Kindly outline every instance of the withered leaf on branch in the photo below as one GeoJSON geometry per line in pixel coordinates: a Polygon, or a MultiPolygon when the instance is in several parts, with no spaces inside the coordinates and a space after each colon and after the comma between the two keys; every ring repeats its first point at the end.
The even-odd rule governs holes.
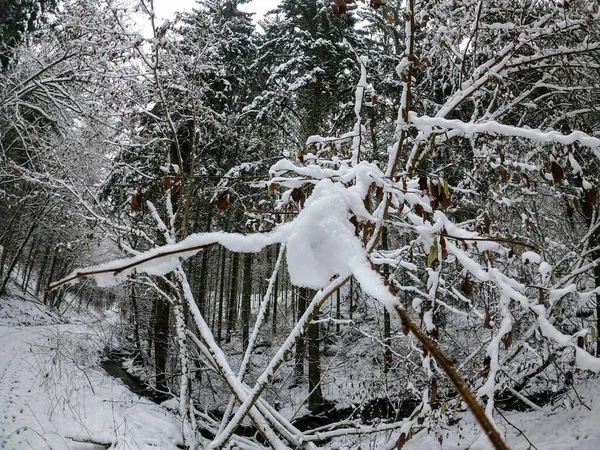
{"type": "Polygon", "coordinates": [[[429,403],[431,404],[435,402],[438,393],[438,389],[437,382],[436,378],[434,377],[431,382],[430,390],[430,394],[428,402],[429,403]]]}
{"type": "Polygon", "coordinates": [[[228,207],[229,203],[229,191],[225,189],[220,195],[218,199],[217,204],[218,209],[222,211],[226,209],[228,207]]]}
{"type": "Polygon", "coordinates": [[[398,450],[400,450],[403,448],[407,441],[408,440],[407,437],[406,433],[402,432],[396,442],[395,448],[398,450]]]}
{"type": "Polygon", "coordinates": [[[171,197],[177,197],[181,190],[182,177],[179,173],[175,178],[173,185],[172,183],[171,192],[171,197]]]}
{"type": "Polygon", "coordinates": [[[439,239],[441,250],[442,259],[444,260],[446,259],[448,255],[446,247],[446,241],[443,235],[440,235],[440,239],[439,239]]]}
{"type": "Polygon", "coordinates": [[[420,189],[425,191],[429,189],[428,185],[428,181],[427,177],[423,176],[422,175],[419,179],[419,187],[420,189]]]}
{"type": "Polygon", "coordinates": [[[554,161],[551,164],[551,171],[553,178],[556,183],[560,182],[564,177],[564,173],[563,169],[559,164],[554,161]]]}
{"type": "Polygon", "coordinates": [[[171,186],[171,179],[168,175],[164,175],[162,179],[163,189],[165,190],[169,190],[171,186]]]}
{"type": "Polygon", "coordinates": [[[480,373],[481,377],[485,377],[489,374],[491,362],[491,357],[488,355],[487,354],[483,361],[483,369],[480,373]]]}
{"type": "Polygon", "coordinates": [[[414,209],[416,214],[421,217],[423,217],[424,209],[421,205],[417,203],[417,204],[414,205],[414,209]]]}
{"type": "Polygon", "coordinates": [[[489,309],[486,305],[485,311],[484,322],[484,328],[486,329],[490,329],[494,328],[491,326],[491,319],[489,309]]]}
{"type": "Polygon", "coordinates": [[[303,188],[301,187],[297,187],[292,190],[291,195],[292,199],[296,202],[302,207],[304,206],[305,198],[306,200],[306,195],[303,188]]]}
{"type": "Polygon", "coordinates": [[[574,208],[569,204],[567,204],[566,213],[566,214],[568,218],[572,218],[574,214],[574,208]]]}
{"type": "Polygon", "coordinates": [[[473,289],[473,287],[471,283],[470,284],[469,276],[470,275],[466,274],[462,282],[461,287],[462,291],[467,295],[470,295],[473,289]]]}
{"type": "Polygon", "coordinates": [[[330,3],[333,12],[337,15],[342,15],[346,13],[347,13],[347,5],[354,3],[354,0],[331,0],[330,3]]]}
{"type": "Polygon", "coordinates": [[[134,192],[132,195],[131,203],[131,207],[132,211],[136,211],[140,209],[140,206],[137,200],[137,196],[134,192]]]}
{"type": "Polygon", "coordinates": [[[360,229],[360,225],[356,216],[354,215],[353,214],[349,220],[354,226],[355,228],[355,235],[358,236],[359,234],[360,229]]]}
{"type": "Polygon", "coordinates": [[[501,339],[505,346],[505,348],[507,351],[510,346],[511,346],[513,338],[512,337],[512,331],[510,331],[504,335],[501,339]]]}
{"type": "Polygon", "coordinates": [[[590,188],[592,189],[586,190],[584,196],[585,200],[593,206],[597,203],[597,199],[598,195],[597,191],[595,187],[590,188]]]}
{"type": "Polygon", "coordinates": [[[502,182],[505,183],[506,183],[508,179],[508,175],[507,171],[505,167],[501,165],[496,168],[497,172],[500,177],[502,182]]]}
{"type": "Polygon", "coordinates": [[[142,192],[140,187],[137,187],[137,192],[132,194],[131,209],[134,211],[140,210],[142,205],[142,192]]]}
{"type": "Polygon", "coordinates": [[[490,233],[491,225],[492,222],[490,217],[486,210],[483,215],[484,223],[483,233],[488,234],[490,233]]]}

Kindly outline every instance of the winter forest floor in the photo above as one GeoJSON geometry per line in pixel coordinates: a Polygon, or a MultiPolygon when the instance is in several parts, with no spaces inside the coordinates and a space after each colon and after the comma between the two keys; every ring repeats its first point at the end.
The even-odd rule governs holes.
{"type": "MultiPolygon", "coordinates": [[[[119,381],[107,375],[100,367],[101,352],[110,338],[110,316],[74,315],[65,320],[28,299],[13,295],[1,299],[0,309],[0,449],[13,450],[29,449],[78,450],[102,449],[112,445],[112,449],[174,449],[182,446],[180,424],[170,411],[132,393],[119,381]]],[[[576,388],[556,398],[553,405],[548,404],[539,411],[528,412],[496,411],[496,422],[510,447],[516,449],[584,449],[594,450],[600,448],[600,387],[596,378],[578,380],[576,388]]],[[[465,449],[488,448],[469,412],[458,412],[451,423],[445,422],[436,430],[421,430],[405,445],[405,449],[465,449]]],[[[382,433],[377,436],[366,434],[336,438],[325,445],[332,449],[376,449],[388,447],[395,437],[382,433]]]]}
{"type": "Polygon", "coordinates": [[[61,324],[42,307],[15,297],[3,298],[0,304],[0,449],[7,450],[43,449],[62,450],[84,450],[105,449],[109,444],[114,449],[176,449],[181,443],[181,433],[178,422],[170,412],[132,393],[119,381],[107,375],[98,365],[102,339],[93,323],[88,325],[80,320],[71,320],[69,324],[61,324]]]}

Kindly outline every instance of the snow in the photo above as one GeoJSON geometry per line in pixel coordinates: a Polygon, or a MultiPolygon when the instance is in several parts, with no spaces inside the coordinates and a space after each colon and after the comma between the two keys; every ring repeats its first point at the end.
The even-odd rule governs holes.
{"type": "Polygon", "coordinates": [[[90,326],[52,323],[42,306],[33,320],[26,316],[24,322],[17,325],[15,313],[28,310],[21,301],[3,297],[0,302],[3,307],[0,316],[0,347],[2,351],[0,362],[0,448],[7,450],[33,449],[40,450],[84,450],[96,447],[85,442],[107,443],[114,450],[137,449],[157,449],[174,450],[183,443],[181,436],[181,423],[170,413],[156,405],[132,393],[120,382],[107,375],[98,365],[101,348],[96,344],[98,335],[90,326]],[[45,325],[31,325],[44,321],[45,325]]]}
{"type": "Polygon", "coordinates": [[[544,262],[541,262],[538,268],[538,272],[539,272],[543,281],[547,281],[552,271],[552,267],[547,262],[543,261],[544,262]]]}
{"type": "Polygon", "coordinates": [[[525,263],[531,262],[532,263],[539,264],[541,261],[541,257],[539,254],[532,251],[527,251],[522,253],[522,262],[525,263]]]}
{"type": "Polygon", "coordinates": [[[437,117],[419,116],[413,112],[409,112],[409,122],[413,124],[419,130],[427,134],[431,134],[436,127],[444,129],[457,129],[464,133],[465,136],[473,136],[479,133],[485,133],[519,137],[530,139],[541,142],[554,142],[566,145],[572,144],[577,141],[582,145],[595,149],[600,148],[600,139],[589,135],[580,131],[574,131],[569,134],[563,134],[555,130],[545,131],[523,127],[517,127],[506,125],[493,121],[478,123],[468,123],[458,120],[445,119],[441,117],[437,117]]]}
{"type": "MultiPolygon", "coordinates": [[[[548,404],[538,411],[522,412],[509,412],[495,413],[495,423],[501,434],[511,449],[523,449],[533,448],[527,439],[539,450],[563,450],[567,449],[588,450],[596,450],[600,441],[600,430],[597,425],[597,418],[600,413],[600,392],[597,388],[595,380],[588,380],[577,388],[583,405],[574,394],[566,396],[563,401],[556,400],[555,404],[548,404]]],[[[457,415],[458,424],[452,426],[444,423],[441,430],[442,444],[438,441],[438,436],[425,430],[419,432],[402,448],[408,450],[431,449],[453,449],[462,450],[480,448],[489,448],[486,439],[482,439],[478,426],[469,412],[462,412],[457,415]]],[[[351,448],[342,446],[339,448],[351,448]]]]}

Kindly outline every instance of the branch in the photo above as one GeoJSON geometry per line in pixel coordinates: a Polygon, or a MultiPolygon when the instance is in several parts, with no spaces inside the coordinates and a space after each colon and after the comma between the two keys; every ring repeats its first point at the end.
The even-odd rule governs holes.
{"type": "Polygon", "coordinates": [[[153,260],[172,255],[199,251],[218,244],[218,242],[213,242],[207,244],[168,251],[160,252],[142,259],[134,258],[129,259],[135,261],[115,268],[110,268],[85,271],[79,271],[69,276],[47,286],[44,290],[47,292],[51,291],[65,284],[80,278],[85,278],[89,276],[103,274],[112,273],[116,276],[125,270],[132,268],[153,260]]]}
{"type": "Polygon", "coordinates": [[[500,435],[488,418],[482,407],[478,402],[462,377],[442,352],[413,321],[406,310],[398,305],[394,308],[401,320],[403,328],[406,332],[410,331],[421,343],[426,350],[431,354],[455,387],[471,411],[493,445],[496,450],[509,450],[509,447],[505,444],[500,435]]]}

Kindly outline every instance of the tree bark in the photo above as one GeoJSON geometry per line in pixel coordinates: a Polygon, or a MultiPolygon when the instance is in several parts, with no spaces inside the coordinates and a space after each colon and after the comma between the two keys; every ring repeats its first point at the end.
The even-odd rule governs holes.
{"type": "Polygon", "coordinates": [[[36,297],[38,296],[41,290],[45,275],[46,271],[47,260],[51,250],[51,246],[47,245],[44,252],[40,269],[38,275],[38,279],[36,284],[35,293],[36,297]]]}
{"type": "Polygon", "coordinates": [[[38,224],[38,220],[34,220],[30,225],[22,242],[14,256],[9,266],[4,275],[4,279],[0,285],[0,293],[4,292],[8,283],[10,279],[11,274],[14,269],[21,254],[28,241],[38,224]]]}
{"type": "Polygon", "coordinates": [[[278,303],[279,285],[279,281],[280,277],[278,272],[275,281],[273,288],[273,305],[272,328],[272,333],[276,335],[277,329],[277,313],[278,303]]]}
{"type": "MultiPolygon", "coordinates": [[[[161,392],[167,392],[168,390],[166,375],[168,350],[169,330],[169,325],[170,307],[166,300],[161,298],[156,298],[156,311],[154,319],[154,346],[155,352],[154,356],[155,370],[155,381],[156,389],[161,392]]],[[[164,284],[160,287],[164,290],[164,284]]]]}
{"type": "Polygon", "coordinates": [[[246,253],[244,256],[244,272],[243,287],[241,316],[242,326],[242,334],[243,350],[247,348],[249,340],[249,331],[251,307],[252,283],[252,253],[246,253]]]}
{"type": "Polygon", "coordinates": [[[217,321],[217,343],[221,344],[222,338],[222,327],[223,311],[223,307],[225,284],[225,271],[226,253],[224,248],[222,248],[221,251],[220,279],[219,294],[218,304],[217,321]]]}
{"type": "MultiPolygon", "coordinates": [[[[297,377],[301,377],[304,373],[304,367],[305,345],[304,337],[305,336],[301,335],[296,338],[295,349],[296,347],[295,364],[295,373],[297,377]]],[[[307,300],[309,293],[308,289],[304,288],[300,288],[298,291],[297,302],[297,318],[301,317],[304,312],[306,308],[307,300]]]]}
{"type": "MultiPolygon", "coordinates": [[[[319,323],[314,323],[318,321],[318,313],[308,327],[307,333],[308,347],[308,387],[309,391],[308,402],[308,409],[313,413],[319,413],[323,406],[323,398],[321,386],[320,359],[320,348],[319,323]]],[[[316,292],[312,290],[307,290],[307,299],[313,298],[316,292]]]]}
{"type": "Polygon", "coordinates": [[[237,304],[238,282],[239,260],[239,253],[235,252],[233,256],[232,266],[230,275],[231,281],[228,304],[227,315],[227,320],[226,343],[231,342],[231,334],[235,329],[235,325],[237,313],[237,304]]]}
{"type": "MultiPolygon", "coordinates": [[[[206,314],[207,301],[206,297],[208,282],[208,261],[210,248],[206,248],[203,252],[201,261],[200,272],[200,276],[199,285],[197,290],[196,301],[199,307],[201,313],[204,315],[206,314]]],[[[210,232],[212,221],[212,209],[209,209],[207,220],[206,232],[210,232]]]]}
{"type": "MultiPolygon", "coordinates": [[[[391,319],[388,310],[384,306],[383,317],[383,322],[384,328],[383,332],[384,352],[384,373],[387,373],[391,367],[392,363],[391,340],[391,319]]],[[[382,250],[388,250],[388,236],[387,227],[382,227],[381,244],[382,250]]],[[[389,274],[389,268],[387,264],[383,268],[383,273],[387,281],[389,274]]]]}

